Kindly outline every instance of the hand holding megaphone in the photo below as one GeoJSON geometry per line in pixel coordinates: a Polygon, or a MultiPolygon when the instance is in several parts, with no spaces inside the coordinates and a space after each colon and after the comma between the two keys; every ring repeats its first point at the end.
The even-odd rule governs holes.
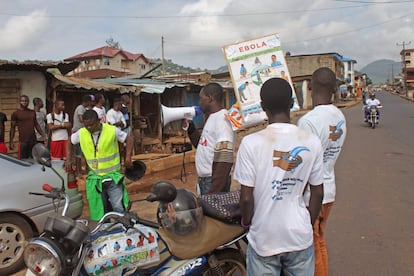
{"type": "Polygon", "coordinates": [[[190,135],[195,131],[195,126],[192,120],[184,119],[182,121],[182,128],[183,130],[188,132],[189,136],[190,135]]]}

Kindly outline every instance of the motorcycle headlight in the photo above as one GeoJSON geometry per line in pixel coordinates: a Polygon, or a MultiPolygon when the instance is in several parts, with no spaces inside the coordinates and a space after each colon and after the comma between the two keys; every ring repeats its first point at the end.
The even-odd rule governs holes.
{"type": "Polygon", "coordinates": [[[63,254],[53,241],[39,238],[30,241],[27,245],[24,250],[24,260],[27,267],[30,271],[36,275],[49,276],[60,275],[62,270],[62,266],[64,258],[63,254]]]}

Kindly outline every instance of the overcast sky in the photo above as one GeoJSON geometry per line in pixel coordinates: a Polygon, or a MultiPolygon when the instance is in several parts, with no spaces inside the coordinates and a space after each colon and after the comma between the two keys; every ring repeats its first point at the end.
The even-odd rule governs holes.
{"type": "Polygon", "coordinates": [[[259,0],[250,1],[230,0],[167,0],[163,1],[127,0],[1,0],[0,4],[0,59],[15,60],[62,60],[82,52],[105,46],[105,40],[111,37],[121,45],[123,49],[133,53],[141,53],[150,58],[162,57],[161,37],[164,37],[165,58],[181,65],[204,69],[215,69],[226,64],[222,50],[222,46],[274,33],[280,34],[283,52],[289,51],[293,55],[336,52],[344,56],[357,60],[357,68],[361,68],[367,64],[378,59],[392,59],[398,61],[402,46],[396,45],[411,42],[406,48],[414,48],[414,0],[368,0],[364,1],[344,0],[259,0]]]}

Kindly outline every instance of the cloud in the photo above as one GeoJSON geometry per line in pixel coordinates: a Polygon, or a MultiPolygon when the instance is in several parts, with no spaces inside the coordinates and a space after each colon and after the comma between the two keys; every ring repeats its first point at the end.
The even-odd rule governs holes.
{"type": "Polygon", "coordinates": [[[135,53],[142,53],[151,58],[161,57],[161,37],[164,37],[164,49],[165,57],[186,66],[214,69],[226,63],[222,51],[223,46],[237,42],[275,33],[280,35],[284,51],[290,51],[292,55],[334,52],[358,60],[358,68],[379,58],[399,60],[400,48],[395,43],[408,42],[414,32],[412,3],[399,1],[383,3],[376,2],[370,4],[353,2],[325,0],[306,1],[300,0],[281,1],[267,0],[246,1],[234,0],[177,0],[163,1],[63,0],[58,1],[42,0],[14,0],[12,1],[0,1],[0,20],[1,58],[12,59],[45,59],[62,60],[76,54],[104,46],[107,38],[112,37],[121,44],[125,50],[135,53]]]}
{"type": "Polygon", "coordinates": [[[44,35],[49,20],[45,16],[47,11],[43,10],[36,10],[25,16],[14,16],[9,19],[0,30],[0,41],[3,41],[0,44],[0,50],[7,51],[19,51],[24,49],[28,50],[33,47],[35,40],[40,36],[44,35]]]}

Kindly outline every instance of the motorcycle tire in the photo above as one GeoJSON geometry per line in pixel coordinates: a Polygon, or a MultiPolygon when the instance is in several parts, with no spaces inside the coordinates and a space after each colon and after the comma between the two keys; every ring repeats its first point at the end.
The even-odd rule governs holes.
{"type": "Polygon", "coordinates": [[[371,125],[372,129],[375,129],[376,125],[376,120],[374,119],[371,120],[371,125]]]}
{"type": "MultiPolygon", "coordinates": [[[[247,274],[245,259],[239,251],[232,248],[228,248],[223,250],[218,250],[214,253],[216,257],[220,267],[223,272],[223,275],[242,276],[246,276],[247,274]]],[[[209,267],[204,270],[202,276],[214,276],[218,274],[213,270],[214,269],[209,267]]]]}

